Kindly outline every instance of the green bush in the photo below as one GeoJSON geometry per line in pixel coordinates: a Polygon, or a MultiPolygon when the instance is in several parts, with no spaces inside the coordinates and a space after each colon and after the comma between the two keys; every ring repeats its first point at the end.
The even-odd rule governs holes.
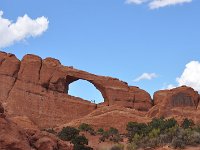
{"type": "Polygon", "coordinates": [[[101,130],[100,129],[101,137],[99,139],[100,142],[105,142],[103,141],[107,140],[117,143],[123,140],[120,134],[119,133],[119,132],[116,128],[110,127],[110,129],[106,131],[101,132],[103,131],[101,130]]]}
{"type": "Polygon", "coordinates": [[[114,142],[117,143],[122,142],[123,141],[122,137],[118,134],[115,135],[110,137],[109,140],[114,142]]]}
{"type": "Polygon", "coordinates": [[[88,145],[88,140],[85,136],[81,135],[80,137],[80,135],[75,137],[70,141],[75,145],[88,145]]]}
{"type": "Polygon", "coordinates": [[[96,133],[92,127],[91,126],[91,125],[84,123],[83,123],[79,125],[79,130],[82,131],[88,132],[92,135],[96,135],[96,133]]]}
{"type": "Polygon", "coordinates": [[[146,142],[144,147],[153,147],[154,148],[158,146],[159,144],[159,139],[157,138],[152,138],[150,139],[146,142]]]}
{"type": "Polygon", "coordinates": [[[150,131],[148,135],[150,139],[151,138],[157,138],[160,134],[160,129],[158,128],[159,129],[154,129],[150,131]]]}
{"type": "Polygon", "coordinates": [[[67,126],[68,127],[64,127],[61,131],[61,132],[58,133],[58,137],[63,140],[66,141],[70,141],[76,137],[77,136],[78,136],[80,131],[77,129],[76,128],[67,126]]]}
{"type": "Polygon", "coordinates": [[[116,128],[110,127],[110,129],[108,131],[109,135],[113,136],[114,135],[118,134],[119,132],[116,128]]]}
{"type": "Polygon", "coordinates": [[[89,124],[83,123],[81,124],[80,124],[78,129],[81,131],[88,131],[93,130],[91,126],[89,124]]]}
{"type": "Polygon", "coordinates": [[[102,135],[104,133],[104,129],[103,128],[99,128],[97,131],[98,134],[102,135]]]}
{"type": "Polygon", "coordinates": [[[138,148],[137,144],[136,144],[133,142],[129,143],[128,142],[127,149],[128,150],[136,150],[138,148]]]}
{"type": "Polygon", "coordinates": [[[131,122],[130,121],[127,125],[126,130],[128,131],[127,136],[130,142],[132,142],[132,140],[135,134],[142,135],[146,135],[148,133],[148,129],[149,130],[147,125],[143,123],[131,122]]]}
{"type": "Polygon", "coordinates": [[[194,122],[190,119],[185,118],[181,125],[181,127],[185,129],[190,128],[193,126],[194,126],[194,122]]]}
{"type": "Polygon", "coordinates": [[[167,129],[171,128],[177,125],[178,125],[176,120],[173,118],[165,120],[162,116],[161,118],[156,118],[152,119],[152,120],[148,125],[150,129],[150,130],[155,129],[160,129],[160,132],[163,133],[167,131],[167,129]]]}
{"type": "Polygon", "coordinates": [[[136,135],[135,133],[132,139],[132,141],[136,144],[138,144],[141,139],[142,139],[142,135],[140,135],[136,133],[136,135]]]}
{"type": "Polygon", "coordinates": [[[165,119],[162,117],[160,118],[156,118],[152,119],[152,121],[146,124],[142,123],[130,122],[127,125],[127,136],[129,140],[129,149],[131,149],[151,147],[163,146],[167,144],[171,144],[174,148],[182,148],[186,145],[195,145],[200,144],[200,126],[194,126],[193,120],[185,119],[181,125],[180,127],[177,122],[174,118],[169,119],[165,119]]]}

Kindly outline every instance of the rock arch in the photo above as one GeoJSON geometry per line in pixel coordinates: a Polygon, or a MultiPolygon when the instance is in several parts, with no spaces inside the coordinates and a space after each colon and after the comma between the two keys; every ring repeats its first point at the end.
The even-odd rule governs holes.
{"type": "MultiPolygon", "coordinates": [[[[79,97],[87,100],[93,102],[91,103],[95,103],[96,101],[96,105],[98,102],[98,104],[103,103],[106,101],[104,97],[106,97],[102,94],[104,94],[102,90],[101,92],[101,88],[97,88],[99,87],[92,82],[87,80],[81,79],[78,78],[78,79],[71,80],[69,81],[66,77],[66,93],[69,95],[79,97]],[[79,89],[78,91],[79,91],[78,93],[73,90],[71,90],[75,87],[79,89]],[[80,88],[82,90],[83,88],[84,92],[84,93],[87,92],[86,94],[81,93],[79,93],[80,91],[79,92],[80,88]],[[96,95],[93,95],[94,94],[96,95]],[[81,95],[83,96],[80,96],[81,95]]],[[[74,78],[72,77],[70,77],[70,79],[74,78]]]]}
{"type": "Polygon", "coordinates": [[[74,97],[66,94],[67,85],[79,79],[85,80],[93,84],[102,94],[106,105],[114,105],[148,111],[152,106],[150,95],[145,91],[133,86],[128,86],[128,84],[118,79],[104,76],[100,76],[76,69],[72,67],[63,66],[58,60],[51,58],[42,59],[38,56],[29,54],[23,57],[21,61],[14,56],[16,55],[0,52],[0,100],[4,105],[9,116],[26,116],[37,125],[41,128],[48,127],[53,127],[87,115],[99,107],[96,105],[80,98],[74,97]]]}
{"type": "Polygon", "coordinates": [[[93,85],[101,94],[103,98],[104,102],[108,102],[108,99],[106,99],[107,97],[106,98],[106,93],[103,87],[104,86],[99,85],[96,83],[95,82],[95,81],[88,80],[84,78],[80,78],[68,75],[66,77],[66,93],[68,94],[69,89],[69,85],[73,83],[74,82],[78,81],[79,80],[87,81],[93,85]]]}

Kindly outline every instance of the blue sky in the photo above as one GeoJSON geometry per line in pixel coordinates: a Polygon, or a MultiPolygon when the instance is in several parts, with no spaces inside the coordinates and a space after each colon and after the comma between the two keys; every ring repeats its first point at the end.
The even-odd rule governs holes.
{"type": "MultiPolygon", "coordinates": [[[[150,3],[158,0],[130,0],[129,2],[124,0],[63,0],[57,1],[53,0],[49,1],[45,0],[41,1],[37,0],[32,1],[22,0],[19,1],[15,0],[10,1],[4,0],[0,0],[0,9],[3,13],[1,17],[8,20],[13,24],[17,22],[17,18],[26,14],[28,18],[18,22],[18,26],[12,27],[22,34],[20,23],[26,27],[22,36],[18,36],[5,44],[6,38],[11,38],[14,34],[7,37],[4,28],[1,29],[2,23],[0,25],[0,38],[4,40],[3,42],[0,40],[0,49],[7,52],[13,53],[19,58],[28,53],[36,54],[44,58],[49,56],[59,59],[63,65],[70,66],[96,74],[115,77],[127,82],[130,85],[134,85],[146,90],[152,95],[154,91],[164,88],[173,87],[184,84],[192,86],[200,92],[200,78],[196,76],[200,73],[200,16],[200,1],[196,0],[180,3],[174,3],[174,5],[165,6],[154,9],[150,9],[150,3]],[[34,24],[38,17],[41,20],[34,24]],[[30,24],[23,23],[28,20],[30,24]]],[[[100,99],[100,95],[92,86],[87,83],[80,83],[70,87],[70,94],[91,99],[100,99]],[[88,91],[84,90],[88,87],[88,91]]],[[[174,2],[179,0],[170,0],[174,2]]]]}

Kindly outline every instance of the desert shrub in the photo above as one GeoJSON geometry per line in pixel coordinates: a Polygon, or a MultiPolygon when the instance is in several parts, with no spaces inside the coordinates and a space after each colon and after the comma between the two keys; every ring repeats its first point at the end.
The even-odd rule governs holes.
{"type": "Polygon", "coordinates": [[[128,131],[127,136],[130,142],[132,142],[132,140],[135,134],[142,135],[144,135],[148,133],[148,126],[146,124],[142,123],[133,122],[129,122],[127,125],[126,130],[128,131]]]}
{"type": "Polygon", "coordinates": [[[168,129],[178,126],[178,125],[177,121],[173,118],[165,120],[164,127],[163,129],[160,130],[166,131],[168,129]]]}
{"type": "Polygon", "coordinates": [[[145,144],[145,145],[142,146],[144,147],[153,147],[154,148],[158,146],[159,144],[159,139],[157,138],[152,138],[148,140],[145,144]]]}
{"type": "Polygon", "coordinates": [[[186,145],[193,145],[200,144],[200,126],[194,126],[193,120],[185,119],[180,127],[177,122],[174,118],[169,119],[165,119],[162,117],[160,118],[156,118],[152,119],[152,121],[146,124],[133,122],[129,122],[127,125],[127,136],[129,140],[129,146],[130,150],[132,149],[141,148],[152,147],[163,146],[167,144],[169,144],[173,146],[171,147],[178,148],[182,148],[186,145]]]}
{"type": "Polygon", "coordinates": [[[119,134],[119,132],[116,128],[110,127],[109,131],[108,129],[108,134],[111,136],[118,134],[119,134]]]}
{"type": "Polygon", "coordinates": [[[176,149],[177,148],[184,148],[185,146],[184,140],[183,142],[182,139],[175,137],[172,139],[172,144],[171,142],[172,147],[176,149]]]}
{"type": "Polygon", "coordinates": [[[103,128],[99,128],[97,131],[98,134],[102,135],[104,133],[104,129],[103,128]]]}
{"type": "Polygon", "coordinates": [[[156,129],[160,129],[160,132],[163,133],[167,131],[168,129],[173,127],[177,125],[178,125],[176,120],[173,118],[165,120],[162,116],[161,118],[153,118],[151,122],[149,123],[148,124],[149,128],[151,129],[149,130],[156,129]]]}
{"type": "Polygon", "coordinates": [[[136,150],[138,148],[137,144],[136,144],[133,142],[130,143],[129,142],[126,148],[128,150],[136,150]]]}
{"type": "Polygon", "coordinates": [[[200,133],[195,131],[190,135],[189,139],[190,143],[188,144],[192,145],[195,145],[200,144],[200,133]]]}
{"type": "Polygon", "coordinates": [[[101,142],[105,142],[103,141],[107,140],[117,143],[123,140],[120,134],[119,135],[119,131],[115,128],[111,127],[109,130],[105,131],[102,132],[100,137],[99,140],[101,142]]]}
{"type": "Polygon", "coordinates": [[[116,144],[118,145],[114,145],[110,150],[124,150],[124,145],[120,144],[116,144]]]}
{"type": "Polygon", "coordinates": [[[70,141],[76,137],[77,136],[78,136],[80,131],[77,129],[76,128],[67,126],[68,127],[64,127],[58,134],[58,137],[63,140],[66,141],[70,141]]]}
{"type": "Polygon", "coordinates": [[[79,129],[80,131],[84,131],[88,132],[92,135],[96,135],[96,133],[92,127],[91,126],[91,125],[84,123],[83,123],[79,125],[79,129]]]}
{"type": "Polygon", "coordinates": [[[162,134],[158,137],[159,143],[159,145],[162,146],[166,144],[171,143],[172,139],[172,137],[168,134],[162,134]]]}
{"type": "Polygon", "coordinates": [[[200,133],[200,125],[195,125],[193,128],[193,130],[200,133]]]}
{"type": "Polygon", "coordinates": [[[135,144],[139,144],[137,143],[142,139],[142,135],[140,135],[136,133],[133,137],[132,140],[135,144]]]}
{"type": "Polygon", "coordinates": [[[181,127],[185,129],[190,128],[193,126],[194,126],[194,122],[190,119],[185,118],[181,125],[181,127]]]}
{"type": "Polygon", "coordinates": [[[81,131],[88,131],[93,130],[91,126],[89,124],[83,123],[81,124],[80,124],[78,129],[81,131]]]}
{"type": "Polygon", "coordinates": [[[88,139],[83,135],[80,136],[79,134],[80,130],[76,129],[77,128],[66,126],[68,127],[64,127],[58,134],[58,137],[62,140],[67,141],[71,141],[74,145],[74,150],[92,150],[92,148],[87,146],[88,144],[88,139]]]}
{"type": "Polygon", "coordinates": [[[75,137],[70,141],[75,145],[88,145],[88,139],[83,135],[79,136],[81,135],[75,137]]]}
{"type": "Polygon", "coordinates": [[[150,131],[148,135],[150,139],[151,138],[157,138],[160,134],[160,129],[158,128],[159,129],[154,129],[150,131]]]}
{"type": "Polygon", "coordinates": [[[117,134],[115,135],[110,137],[109,140],[114,142],[117,143],[123,141],[123,138],[119,135],[121,134],[117,134]]]}

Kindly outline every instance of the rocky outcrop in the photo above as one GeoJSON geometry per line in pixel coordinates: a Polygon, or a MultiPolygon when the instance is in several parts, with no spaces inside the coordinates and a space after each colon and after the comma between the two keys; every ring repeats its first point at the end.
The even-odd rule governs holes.
{"type": "Polygon", "coordinates": [[[199,101],[199,96],[198,92],[191,88],[186,86],[182,86],[182,87],[175,88],[171,90],[164,90],[158,91],[154,93],[154,98],[153,98],[155,106],[160,104],[166,107],[193,107],[194,109],[197,108],[199,101]]]}
{"type": "Polygon", "coordinates": [[[80,124],[85,123],[89,124],[96,130],[100,129],[98,128],[108,129],[111,127],[117,128],[120,132],[121,133],[126,133],[126,125],[131,121],[143,123],[150,122],[151,119],[150,118],[145,116],[146,112],[139,111],[134,109],[125,108],[121,106],[111,105],[113,106],[108,106],[102,107],[93,111],[93,112],[79,119],[76,119],[66,124],[64,124],[57,128],[55,128],[56,131],[60,131],[63,127],[68,126],[79,127],[80,124]]]}
{"type": "Polygon", "coordinates": [[[136,109],[142,111],[148,111],[152,107],[151,98],[147,92],[136,87],[128,86],[126,83],[115,78],[94,75],[87,72],[75,69],[71,67],[62,66],[58,60],[51,58],[42,59],[37,56],[29,54],[23,57],[22,61],[18,60],[13,54],[8,54],[0,51],[0,102],[2,102],[7,114],[11,117],[20,116],[26,116],[36,125],[40,128],[54,127],[82,117],[87,115],[99,107],[95,104],[77,97],[74,97],[67,94],[68,92],[69,84],[80,79],[85,80],[93,84],[101,93],[104,99],[104,105],[112,105],[123,106],[123,107],[136,109]]]}
{"type": "MultiPolygon", "coordinates": [[[[73,150],[73,145],[67,142],[62,141],[52,134],[48,133],[44,131],[41,132],[40,130],[36,129],[30,128],[30,126],[25,126],[27,128],[24,128],[24,124],[22,127],[18,124],[14,123],[11,119],[6,117],[4,113],[4,117],[2,111],[0,114],[0,149],[3,150],[51,150],[73,150]]],[[[0,107],[3,108],[1,105],[0,103],[0,107]]]]}
{"type": "MultiPolygon", "coordinates": [[[[79,120],[78,123],[83,118],[91,119],[96,117],[91,117],[94,112],[101,112],[100,109],[109,109],[111,113],[105,112],[107,113],[102,112],[100,119],[96,116],[97,120],[105,120],[102,116],[109,118],[109,114],[114,118],[124,116],[130,112],[125,109],[135,110],[136,115],[127,120],[141,120],[141,118],[135,118],[138,114],[138,112],[142,112],[142,117],[152,118],[153,117],[166,116],[164,117],[176,116],[189,117],[200,122],[200,118],[199,120],[196,114],[200,114],[199,94],[191,88],[185,86],[169,90],[163,90],[155,92],[153,99],[154,105],[152,108],[151,96],[146,91],[134,86],[128,86],[128,84],[115,78],[96,75],[70,67],[63,66],[58,60],[51,58],[42,59],[38,56],[29,54],[23,57],[21,61],[16,58],[13,54],[8,54],[0,51],[0,101],[4,107],[7,115],[13,119],[13,121],[22,126],[28,126],[42,129],[43,128],[57,127],[58,126],[79,120]],[[68,95],[69,85],[79,79],[86,80],[95,86],[101,93],[104,99],[103,103],[97,105],[86,100],[76,97],[68,95]],[[113,108],[119,108],[123,108],[122,111],[113,111],[113,108]]],[[[119,128],[123,128],[122,124],[119,128]]],[[[0,111],[3,111],[0,107],[0,111]]],[[[107,119],[108,121],[113,119],[107,119]]],[[[114,119],[118,121],[120,119],[114,119]]],[[[104,123],[103,126],[107,126],[104,123]]]]}
{"type": "MultiPolygon", "coordinates": [[[[24,133],[23,129],[18,126],[14,123],[5,117],[4,111],[1,111],[0,114],[0,149],[5,150],[11,150],[15,149],[26,150],[31,150],[28,139],[25,132],[24,133]]],[[[3,108],[0,102],[0,109],[3,110],[3,108]]]]}
{"type": "Polygon", "coordinates": [[[154,93],[154,99],[153,97],[154,103],[154,107],[152,107],[148,113],[147,113],[149,117],[162,117],[160,116],[167,117],[174,117],[178,119],[178,120],[182,120],[184,118],[190,118],[196,122],[196,123],[200,123],[200,118],[198,117],[200,114],[200,112],[198,108],[199,102],[199,93],[190,87],[184,86],[182,86],[180,87],[169,90],[164,90],[158,91],[154,93]]]}

